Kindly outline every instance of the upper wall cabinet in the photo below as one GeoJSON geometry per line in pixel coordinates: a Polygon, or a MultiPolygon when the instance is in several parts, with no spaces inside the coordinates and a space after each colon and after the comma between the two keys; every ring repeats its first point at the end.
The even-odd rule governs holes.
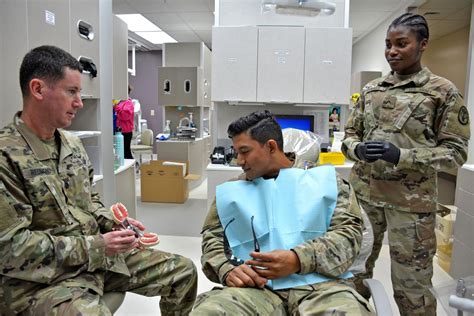
{"type": "Polygon", "coordinates": [[[305,34],[305,29],[302,27],[259,27],[258,49],[257,102],[264,102],[289,103],[303,103],[303,81],[305,34]]]}
{"type": "Polygon", "coordinates": [[[304,84],[304,103],[327,103],[348,104],[350,96],[351,68],[352,39],[352,29],[344,28],[306,28],[306,35],[305,58],[304,84]]]}
{"type": "Polygon", "coordinates": [[[41,45],[51,45],[59,47],[67,51],[70,51],[69,32],[69,27],[70,23],[69,18],[69,1],[47,0],[49,1],[28,1],[27,5],[28,27],[28,42],[29,50],[41,45]]]}
{"type": "Polygon", "coordinates": [[[234,101],[255,102],[257,97],[257,47],[258,27],[213,27],[212,35],[213,41],[212,64],[212,101],[234,101]]]}
{"type": "Polygon", "coordinates": [[[352,39],[352,30],[347,28],[312,28],[280,26],[267,26],[247,27],[213,27],[213,80],[212,101],[218,101],[282,103],[326,104],[330,103],[349,104],[352,39]]]}
{"type": "Polygon", "coordinates": [[[204,92],[205,93],[202,80],[202,69],[199,67],[159,67],[158,72],[158,95],[159,105],[164,106],[199,106],[203,105],[202,101],[204,92]]]}
{"type": "Polygon", "coordinates": [[[98,72],[99,68],[99,1],[95,0],[81,0],[79,1],[70,1],[70,13],[71,17],[70,30],[70,36],[71,46],[70,53],[81,62],[84,69],[82,76],[82,94],[84,97],[99,98],[100,88],[99,81],[100,73],[98,72]]]}

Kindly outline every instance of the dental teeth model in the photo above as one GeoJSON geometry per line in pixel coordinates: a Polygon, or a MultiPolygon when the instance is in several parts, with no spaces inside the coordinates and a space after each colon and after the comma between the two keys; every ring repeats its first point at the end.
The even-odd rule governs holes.
{"type": "Polygon", "coordinates": [[[127,219],[128,215],[128,212],[125,206],[121,203],[116,203],[110,207],[111,212],[112,212],[115,223],[121,226],[125,229],[129,229],[135,232],[135,236],[137,237],[140,244],[144,247],[148,247],[153,246],[159,243],[159,239],[157,234],[148,232],[146,234],[133,225],[129,223],[127,219]]]}

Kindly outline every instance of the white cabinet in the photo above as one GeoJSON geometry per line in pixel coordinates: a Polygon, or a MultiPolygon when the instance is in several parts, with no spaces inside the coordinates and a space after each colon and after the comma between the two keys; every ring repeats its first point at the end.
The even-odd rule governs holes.
{"type": "Polygon", "coordinates": [[[113,70],[113,86],[112,97],[115,99],[119,99],[123,100],[128,98],[128,27],[126,23],[114,15],[113,20],[113,70]]]}
{"type": "Polygon", "coordinates": [[[303,103],[303,74],[304,64],[305,30],[303,27],[259,27],[258,47],[257,102],[294,103],[303,103]]]}
{"type": "Polygon", "coordinates": [[[79,59],[84,69],[82,76],[82,89],[81,94],[85,97],[96,98],[100,98],[99,48],[99,1],[95,0],[75,0],[70,2],[70,23],[69,27],[70,33],[70,52],[75,58],[79,59]]]}
{"type": "Polygon", "coordinates": [[[213,27],[212,34],[213,41],[212,64],[212,101],[234,101],[255,102],[257,97],[257,46],[258,28],[247,26],[245,27],[213,27]]]}
{"type": "Polygon", "coordinates": [[[352,45],[352,30],[348,28],[308,28],[292,26],[245,26],[243,27],[213,27],[213,37],[212,100],[216,102],[259,102],[268,103],[349,104],[352,45]]]}
{"type": "Polygon", "coordinates": [[[352,29],[344,28],[307,28],[306,33],[304,84],[304,103],[328,103],[347,104],[350,96],[351,65],[352,29]]]}

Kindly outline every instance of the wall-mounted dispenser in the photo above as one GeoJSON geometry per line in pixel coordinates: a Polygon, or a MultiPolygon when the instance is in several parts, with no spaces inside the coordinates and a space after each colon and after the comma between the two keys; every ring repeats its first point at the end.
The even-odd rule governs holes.
{"type": "Polygon", "coordinates": [[[93,61],[89,58],[88,57],[80,56],[78,59],[78,60],[81,64],[83,68],[83,73],[89,73],[92,78],[98,77],[97,76],[97,68],[93,61]]]}
{"type": "Polygon", "coordinates": [[[163,93],[169,95],[171,94],[171,81],[169,79],[165,79],[163,83],[163,93]]]}
{"type": "Polygon", "coordinates": [[[77,30],[79,34],[80,37],[88,40],[91,41],[94,39],[94,33],[92,25],[82,20],[79,20],[77,24],[77,30]]]}
{"type": "Polygon", "coordinates": [[[184,91],[187,95],[188,94],[191,92],[191,81],[189,79],[185,79],[187,80],[184,80],[184,91]]]}

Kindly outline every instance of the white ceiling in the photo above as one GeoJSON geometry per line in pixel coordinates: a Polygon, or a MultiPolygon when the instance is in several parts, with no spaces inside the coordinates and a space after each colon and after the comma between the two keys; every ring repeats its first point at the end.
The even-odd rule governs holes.
{"type": "MultiPolygon", "coordinates": [[[[147,18],[179,42],[204,42],[208,47],[212,48],[212,27],[214,19],[214,0],[113,0],[113,12],[116,14],[141,13],[147,18]]],[[[469,25],[472,5],[471,0],[434,0],[422,1],[418,0],[417,3],[423,3],[415,11],[421,14],[429,12],[435,12],[439,14],[429,14],[425,16],[428,20],[430,31],[430,39],[434,39],[448,34],[469,25]]],[[[350,0],[349,24],[353,29],[353,43],[359,41],[394,13],[401,10],[414,0],[350,0]]],[[[147,49],[161,49],[161,45],[154,45],[130,32],[129,36],[144,44],[147,49]]]]}

